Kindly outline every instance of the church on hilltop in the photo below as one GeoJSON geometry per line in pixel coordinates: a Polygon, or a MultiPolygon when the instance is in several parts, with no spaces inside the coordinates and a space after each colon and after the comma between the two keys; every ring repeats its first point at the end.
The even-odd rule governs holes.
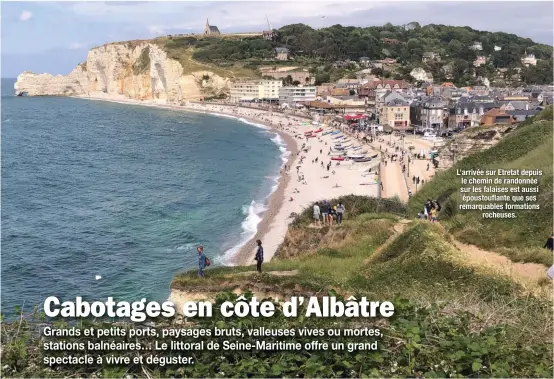
{"type": "Polygon", "coordinates": [[[207,18],[206,22],[204,34],[206,36],[220,36],[221,34],[217,26],[210,26],[207,18]]]}

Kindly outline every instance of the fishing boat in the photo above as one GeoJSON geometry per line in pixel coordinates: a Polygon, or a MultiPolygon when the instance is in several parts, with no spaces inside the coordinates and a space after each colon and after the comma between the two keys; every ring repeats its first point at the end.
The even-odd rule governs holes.
{"type": "Polygon", "coordinates": [[[321,128],[318,129],[313,131],[314,135],[316,133],[322,132],[324,130],[321,128]]]}
{"type": "Polygon", "coordinates": [[[312,130],[304,132],[304,135],[309,135],[313,133],[313,131],[312,130]]]}
{"type": "Polygon", "coordinates": [[[345,148],[341,146],[336,146],[335,145],[334,150],[342,150],[340,151],[345,150],[345,148]]]}
{"type": "Polygon", "coordinates": [[[334,135],[337,134],[338,134],[342,131],[338,130],[336,130],[332,132],[330,133],[334,135]]]}
{"type": "Polygon", "coordinates": [[[367,157],[365,155],[357,154],[347,154],[347,158],[354,160],[357,159],[363,158],[367,157]]]}
{"type": "Polygon", "coordinates": [[[358,150],[362,148],[361,146],[355,146],[357,147],[353,147],[352,150],[358,150]]]}
{"type": "Polygon", "coordinates": [[[379,154],[376,154],[372,156],[369,158],[373,159],[377,158],[379,154]]]}
{"type": "Polygon", "coordinates": [[[331,152],[330,155],[331,157],[336,156],[344,156],[345,153],[343,152],[331,152]]]}
{"type": "Polygon", "coordinates": [[[344,157],[340,156],[335,156],[330,158],[332,159],[330,160],[339,161],[344,161],[345,159],[344,157]]]}

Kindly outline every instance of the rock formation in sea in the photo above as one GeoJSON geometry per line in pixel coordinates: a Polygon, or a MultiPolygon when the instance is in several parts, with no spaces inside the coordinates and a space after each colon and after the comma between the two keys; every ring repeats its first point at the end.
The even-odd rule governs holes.
{"type": "Polygon", "coordinates": [[[16,95],[40,96],[85,96],[118,99],[152,100],[162,103],[178,103],[182,101],[195,100],[218,95],[228,90],[229,79],[216,74],[206,67],[192,65],[185,70],[179,61],[170,58],[165,50],[157,44],[147,41],[132,41],[104,45],[90,50],[86,62],[79,63],[69,75],[38,74],[26,71],[19,75],[14,86],[16,95]]]}

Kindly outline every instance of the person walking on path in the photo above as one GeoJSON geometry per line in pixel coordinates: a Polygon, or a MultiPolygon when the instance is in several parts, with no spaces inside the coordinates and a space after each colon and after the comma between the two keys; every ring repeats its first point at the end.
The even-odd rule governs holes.
{"type": "Polygon", "coordinates": [[[344,205],[340,202],[339,201],[337,208],[337,224],[339,225],[342,223],[343,215],[345,211],[345,209],[344,205]]]}
{"type": "Polygon", "coordinates": [[[197,250],[199,258],[199,264],[198,277],[205,277],[204,270],[206,266],[206,262],[207,258],[205,254],[204,253],[204,247],[201,245],[197,247],[197,250]]]}
{"type": "Polygon", "coordinates": [[[257,262],[257,272],[261,273],[262,272],[263,254],[263,249],[261,240],[257,239],[256,242],[258,246],[256,254],[254,260],[258,261],[257,262]]]}

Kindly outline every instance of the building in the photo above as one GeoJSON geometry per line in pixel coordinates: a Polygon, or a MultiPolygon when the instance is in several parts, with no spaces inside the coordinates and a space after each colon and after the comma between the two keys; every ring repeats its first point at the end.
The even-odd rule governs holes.
{"type": "Polygon", "coordinates": [[[282,60],[281,61],[290,59],[289,58],[289,50],[286,48],[281,47],[277,47],[276,49],[275,47],[275,52],[276,56],[274,57],[278,60],[282,60]]]}
{"type": "Polygon", "coordinates": [[[474,42],[470,48],[473,50],[479,51],[483,50],[482,44],[483,43],[475,41],[477,42],[474,42]]]}
{"type": "Polygon", "coordinates": [[[384,106],[379,119],[380,124],[384,125],[388,125],[395,129],[407,129],[410,125],[410,107],[408,103],[404,100],[399,99],[395,99],[386,103],[384,106]]]}
{"type": "Polygon", "coordinates": [[[507,110],[506,113],[511,116],[512,116],[514,124],[515,123],[519,123],[524,121],[529,118],[534,116],[539,113],[540,113],[540,110],[507,110]]]}
{"type": "Polygon", "coordinates": [[[379,80],[377,81],[371,81],[358,87],[358,96],[362,97],[366,97],[371,100],[374,100],[378,91],[383,93],[387,90],[404,90],[410,88],[409,83],[403,80],[379,80]]]}
{"type": "Polygon", "coordinates": [[[426,52],[423,54],[422,61],[423,62],[428,62],[433,61],[440,62],[441,60],[440,54],[433,52],[426,52]]]}
{"type": "Polygon", "coordinates": [[[356,90],[358,87],[366,83],[367,81],[368,80],[354,79],[339,79],[337,82],[336,88],[344,88],[356,90]]]}
{"type": "Polygon", "coordinates": [[[428,82],[432,83],[433,82],[433,78],[432,74],[427,72],[422,68],[418,67],[419,68],[415,68],[410,72],[410,76],[416,80],[417,81],[424,82],[428,82]]]}
{"type": "Polygon", "coordinates": [[[221,34],[217,26],[213,26],[209,25],[209,22],[207,18],[206,22],[204,34],[206,36],[220,36],[221,34]]]}
{"type": "Polygon", "coordinates": [[[494,47],[494,51],[501,51],[502,49],[502,47],[500,46],[495,45],[494,47]]]}
{"type": "Polygon", "coordinates": [[[537,63],[537,59],[536,59],[534,54],[532,53],[528,53],[530,54],[525,53],[525,56],[521,58],[521,62],[524,66],[529,67],[530,65],[535,66],[537,63]]]}
{"type": "Polygon", "coordinates": [[[359,63],[361,66],[368,67],[371,61],[370,60],[368,57],[362,57],[359,59],[359,63]]]}
{"type": "Polygon", "coordinates": [[[497,108],[494,108],[484,113],[480,120],[480,124],[487,126],[498,124],[512,124],[514,121],[511,115],[506,113],[505,111],[497,108]]]}
{"type": "Polygon", "coordinates": [[[441,129],[443,126],[444,120],[447,116],[447,111],[445,111],[446,101],[436,96],[434,96],[427,99],[413,103],[410,107],[410,117],[412,125],[416,125],[425,128],[441,129]]]}
{"type": "Polygon", "coordinates": [[[476,56],[478,57],[474,60],[473,65],[476,67],[478,67],[482,65],[486,64],[487,60],[488,59],[484,56],[476,56]]]}
{"type": "Polygon", "coordinates": [[[280,105],[286,104],[289,106],[299,102],[308,102],[316,100],[317,91],[315,86],[297,86],[299,87],[291,86],[287,86],[285,87],[281,87],[279,91],[279,101],[280,105]]]}
{"type": "Polygon", "coordinates": [[[248,81],[238,81],[230,84],[230,101],[236,103],[243,101],[275,101],[279,100],[279,90],[282,86],[282,81],[278,80],[252,80],[248,81]]]}
{"type": "Polygon", "coordinates": [[[266,30],[262,32],[262,38],[266,40],[273,40],[277,37],[277,33],[276,30],[266,30]]]}
{"type": "Polygon", "coordinates": [[[449,109],[448,122],[448,129],[464,129],[468,127],[479,125],[481,117],[488,111],[497,107],[496,103],[482,103],[464,102],[460,102],[449,109]]]}
{"type": "Polygon", "coordinates": [[[519,110],[529,110],[530,102],[526,101],[520,101],[514,100],[516,101],[497,101],[498,106],[499,105],[500,110],[510,111],[519,110]]]}

